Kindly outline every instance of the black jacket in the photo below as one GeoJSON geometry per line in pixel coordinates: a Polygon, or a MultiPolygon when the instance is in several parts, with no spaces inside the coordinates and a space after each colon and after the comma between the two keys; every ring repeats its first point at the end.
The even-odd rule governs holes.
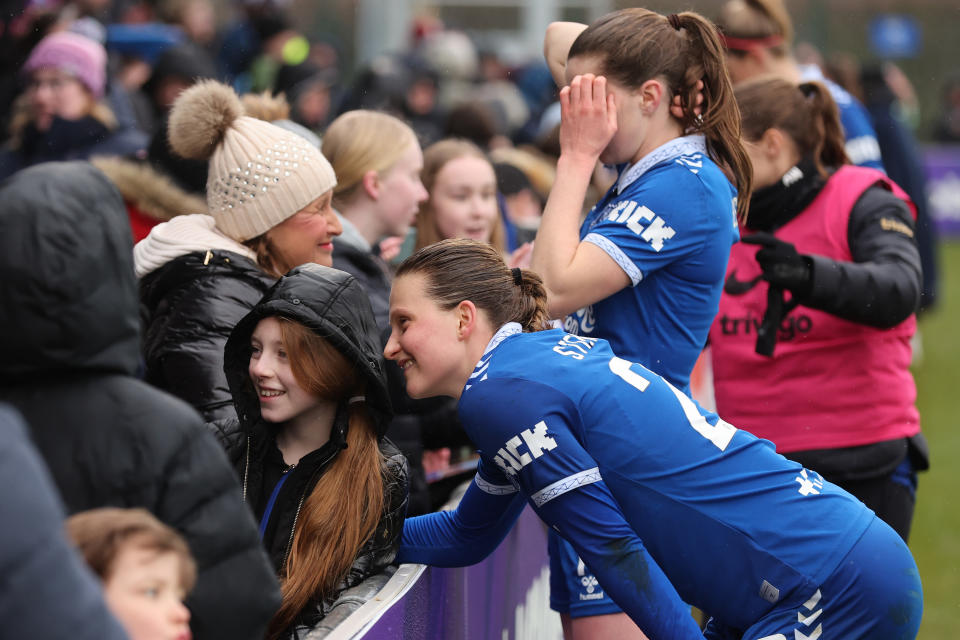
{"type": "MultiPolygon", "coordinates": [[[[259,401],[249,382],[250,337],[260,320],[270,316],[281,316],[299,322],[327,340],[358,368],[366,381],[366,403],[380,438],[380,451],[384,459],[384,513],[374,535],[365,543],[337,592],[353,587],[366,578],[381,571],[395,559],[407,506],[408,477],[406,460],[396,447],[383,435],[392,413],[376,325],[365,292],[354,277],[344,272],[308,263],[296,268],[278,282],[247,316],[238,323],[226,346],[224,368],[235,399],[239,423],[221,423],[216,425],[242,480],[245,498],[258,519],[262,519],[268,499],[282,474],[287,475],[264,530],[263,541],[278,573],[282,570],[288,556],[301,505],[346,444],[348,424],[346,403],[341,406],[335,419],[330,439],[324,446],[302,458],[292,470],[287,471],[276,443],[276,426],[263,421],[260,415],[259,401]]],[[[315,601],[301,614],[298,625],[300,631],[311,628],[324,617],[333,603],[335,596],[325,601],[315,601]]]]}
{"type": "Polygon", "coordinates": [[[18,640],[22,638],[70,638],[78,640],[127,640],[127,634],[106,607],[101,586],[65,538],[63,524],[64,513],[51,478],[42,460],[30,441],[22,421],[9,407],[0,406],[0,523],[0,573],[4,578],[0,593],[0,640],[18,640]]]}
{"type": "Polygon", "coordinates": [[[347,242],[334,238],[333,266],[354,276],[360,283],[366,292],[371,305],[376,323],[382,331],[389,326],[389,299],[391,287],[391,276],[388,266],[382,258],[372,252],[361,249],[347,242]]]}
{"type": "Polygon", "coordinates": [[[247,314],[275,281],[249,259],[233,252],[217,250],[191,253],[176,258],[140,279],[140,294],[145,333],[143,345],[147,381],[185,400],[200,412],[207,422],[235,418],[232,398],[223,371],[223,351],[228,338],[236,323],[247,314]]]}
{"type": "Polygon", "coordinates": [[[85,162],[43,164],[23,170],[0,185],[0,300],[0,399],[12,404],[23,414],[70,513],[102,506],[143,507],[184,535],[198,564],[198,584],[188,600],[195,638],[260,638],[280,599],[277,583],[259,544],[255,525],[242,501],[240,488],[225,456],[193,408],[133,377],[139,366],[140,342],[136,278],[133,269],[130,230],[121,196],[103,174],[85,162]]]}

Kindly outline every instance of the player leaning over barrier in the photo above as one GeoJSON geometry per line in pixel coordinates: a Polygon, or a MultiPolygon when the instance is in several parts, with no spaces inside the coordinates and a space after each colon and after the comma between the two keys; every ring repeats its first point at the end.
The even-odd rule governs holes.
{"type": "Polygon", "coordinates": [[[851,495],[776,453],[771,444],[727,424],[649,370],[616,356],[606,341],[544,329],[547,317],[543,285],[534,272],[508,269],[494,249],[470,240],[446,240],[419,251],[400,265],[391,295],[391,335],[384,354],[401,365],[411,397],[446,395],[458,398],[461,420],[482,455],[479,472],[457,509],[406,520],[398,561],[461,567],[478,561],[493,550],[512,525],[525,501],[572,545],[616,601],[652,640],[703,637],[684,601],[714,615],[705,632],[707,638],[829,638],[885,640],[916,637],[922,608],[921,584],[913,557],[898,535],[851,495]]]}

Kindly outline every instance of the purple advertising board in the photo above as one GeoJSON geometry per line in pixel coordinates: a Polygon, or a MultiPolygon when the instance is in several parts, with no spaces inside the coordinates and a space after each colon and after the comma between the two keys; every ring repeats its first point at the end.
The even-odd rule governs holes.
{"type": "MultiPolygon", "coordinates": [[[[549,579],[546,528],[528,506],[508,536],[493,554],[481,563],[465,568],[417,568],[417,575],[410,578],[408,588],[380,612],[376,620],[367,624],[363,632],[355,636],[370,640],[435,640],[439,638],[446,640],[488,639],[499,640],[560,640],[562,636],[559,616],[548,607],[549,579]]],[[[402,565],[401,570],[410,569],[413,565],[402,565]]]]}
{"type": "Polygon", "coordinates": [[[960,236],[960,146],[931,146],[925,148],[923,154],[927,180],[927,193],[930,210],[930,216],[938,232],[944,236],[960,236]]]}

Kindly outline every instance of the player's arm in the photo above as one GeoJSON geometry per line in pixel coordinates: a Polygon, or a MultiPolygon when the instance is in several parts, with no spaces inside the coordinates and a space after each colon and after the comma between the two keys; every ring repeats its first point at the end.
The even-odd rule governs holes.
{"type": "Polygon", "coordinates": [[[565,69],[568,53],[573,43],[582,31],[586,29],[588,25],[572,22],[553,22],[547,28],[544,40],[544,57],[551,74],[557,86],[562,87],[566,85],[565,74],[565,69]]]}
{"type": "Polygon", "coordinates": [[[626,521],[618,505],[603,482],[598,481],[562,494],[537,507],[537,514],[571,543],[584,563],[597,579],[600,585],[649,638],[702,638],[702,633],[690,614],[690,606],[684,603],[657,563],[648,553],[640,539],[626,521]]]}
{"type": "Polygon", "coordinates": [[[402,563],[416,563],[447,567],[466,566],[480,562],[496,549],[510,530],[526,504],[525,500],[506,480],[481,468],[461,500],[456,509],[409,518],[405,521],[397,562],[402,563]]]}
{"type": "Polygon", "coordinates": [[[617,130],[616,108],[612,94],[607,94],[605,78],[587,75],[574,78],[569,86],[562,89],[560,95],[562,125],[560,135],[561,155],[558,160],[556,179],[548,197],[533,249],[531,268],[540,274],[547,290],[549,311],[552,316],[559,317],[609,296],[630,284],[630,280],[623,268],[597,246],[579,241],[580,214],[591,178],[599,157],[617,130]]]}

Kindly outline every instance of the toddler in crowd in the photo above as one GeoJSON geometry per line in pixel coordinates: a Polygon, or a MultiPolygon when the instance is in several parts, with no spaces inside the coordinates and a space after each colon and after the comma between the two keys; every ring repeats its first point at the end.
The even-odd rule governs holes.
{"type": "Polygon", "coordinates": [[[143,509],[98,508],[76,514],[66,520],[67,534],[90,567],[103,582],[105,599],[110,610],[121,623],[131,640],[188,640],[192,637],[189,626],[190,612],[182,601],[196,582],[196,566],[185,540],[174,530],[143,509]]]}

